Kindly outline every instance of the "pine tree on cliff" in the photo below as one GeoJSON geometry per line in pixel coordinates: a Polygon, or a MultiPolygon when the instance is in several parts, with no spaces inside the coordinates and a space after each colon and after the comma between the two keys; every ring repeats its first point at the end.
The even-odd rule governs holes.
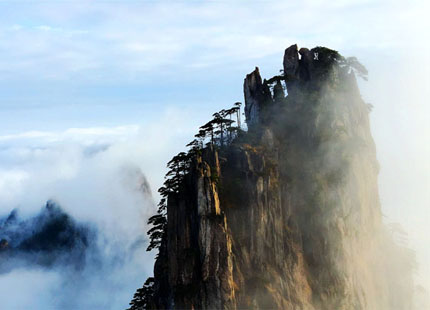
{"type": "Polygon", "coordinates": [[[126,310],[143,310],[148,309],[151,304],[151,295],[152,297],[154,291],[153,287],[154,283],[154,278],[150,276],[145,282],[142,288],[138,289],[134,295],[132,300],[129,304],[130,306],[131,307],[126,310]]]}
{"type": "Polygon", "coordinates": [[[210,140],[213,146],[214,140],[214,123],[212,119],[211,121],[210,121],[204,125],[200,127],[200,131],[201,129],[205,134],[205,136],[207,136],[209,132],[210,136],[210,140]]]}
{"type": "Polygon", "coordinates": [[[185,146],[190,148],[188,152],[188,154],[190,158],[191,159],[196,158],[194,157],[200,153],[201,153],[202,145],[199,141],[200,140],[194,139],[189,143],[185,146]]]}
{"type": "Polygon", "coordinates": [[[195,136],[199,141],[202,146],[203,146],[205,139],[207,135],[207,131],[202,129],[200,129],[198,133],[195,136]]]}
{"type": "Polygon", "coordinates": [[[164,186],[159,191],[163,198],[161,215],[150,218],[153,249],[160,250],[154,268],[154,279],[136,293],[132,309],[198,309],[361,310],[409,310],[412,282],[410,268],[397,268],[411,260],[409,253],[402,254],[394,245],[390,251],[380,233],[384,230],[378,195],[376,153],[370,131],[367,106],[361,99],[356,81],[356,75],[366,78],[367,70],[354,58],[345,58],[336,51],[321,47],[310,49],[292,46],[285,50],[282,74],[267,80],[261,78],[258,68],[246,76],[244,83],[245,114],[248,131],[240,135],[240,104],[214,114],[214,119],[201,127],[194,140],[187,145],[191,149],[185,158],[183,154],[172,159],[164,186]],[[237,117],[237,136],[231,122],[234,112],[237,117]],[[168,212],[168,226],[164,216],[168,212]],[[207,137],[211,139],[204,148],[207,137]]]}
{"type": "MultiPolygon", "coordinates": [[[[184,152],[181,152],[175,156],[168,162],[167,166],[170,170],[166,173],[165,178],[164,186],[159,189],[158,191],[162,197],[158,205],[158,209],[157,214],[148,219],[148,224],[152,226],[147,233],[149,236],[149,244],[147,251],[159,248],[165,233],[167,220],[166,216],[167,206],[167,198],[170,193],[177,193],[181,184],[183,177],[187,172],[189,168],[189,163],[191,155],[184,152]]],[[[195,145],[195,142],[191,143],[195,145]]]]}
{"type": "Polygon", "coordinates": [[[238,128],[241,128],[240,112],[240,108],[242,104],[241,102],[236,102],[234,105],[234,107],[232,109],[235,111],[236,115],[237,124],[238,128]]]}
{"type": "Polygon", "coordinates": [[[149,235],[150,241],[147,251],[151,251],[152,250],[160,247],[162,240],[163,237],[165,233],[165,228],[167,221],[165,214],[158,214],[149,218],[148,223],[149,225],[153,225],[153,227],[146,233],[149,235]]]}

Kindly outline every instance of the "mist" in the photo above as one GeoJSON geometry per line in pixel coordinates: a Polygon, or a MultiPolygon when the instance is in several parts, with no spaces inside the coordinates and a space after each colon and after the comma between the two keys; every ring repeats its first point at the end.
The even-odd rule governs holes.
{"type": "MultiPolygon", "coordinates": [[[[0,136],[0,218],[7,218],[12,210],[16,210],[19,223],[15,232],[10,232],[17,239],[17,234],[30,235],[39,228],[30,223],[43,211],[48,200],[54,203],[76,223],[91,230],[87,247],[84,251],[85,260],[74,264],[73,252],[52,252],[56,263],[46,266],[35,263],[38,253],[18,254],[9,259],[3,255],[1,265],[8,270],[0,274],[0,298],[5,309],[125,309],[135,291],[152,272],[154,253],[147,252],[146,219],[155,212],[156,190],[169,154],[175,150],[187,134],[187,126],[176,132],[163,135],[163,126],[156,121],[145,126],[131,125],[107,128],[78,128],[55,132],[26,132],[14,135],[0,136]]],[[[182,115],[177,111],[167,111],[159,116],[165,122],[171,122],[182,115]]],[[[9,232],[3,228],[0,238],[9,232]]]]}
{"type": "MultiPolygon", "coordinates": [[[[39,212],[49,199],[53,199],[69,214],[77,220],[94,224],[98,232],[95,243],[103,252],[103,261],[96,265],[89,265],[79,274],[71,274],[66,267],[60,265],[51,270],[29,266],[0,275],[0,297],[6,309],[58,309],[84,309],[98,307],[109,309],[125,309],[134,292],[152,272],[154,254],[146,252],[146,219],[155,212],[156,190],[162,183],[166,162],[186,144],[210,112],[203,116],[192,110],[183,111],[170,108],[159,113],[155,121],[142,125],[128,125],[113,127],[77,128],[54,132],[34,131],[0,136],[0,216],[4,216],[17,207],[23,217],[30,217],[39,212]],[[150,190],[143,190],[142,181],[147,180],[150,190]],[[36,280],[38,284],[36,288],[31,284],[36,280]],[[119,256],[122,263],[117,264],[119,256]]],[[[428,95],[428,60],[423,67],[406,53],[393,57],[378,58],[372,52],[360,54],[358,50],[358,58],[369,69],[369,82],[359,81],[363,99],[374,106],[370,116],[380,166],[379,187],[382,207],[386,223],[399,222],[408,234],[408,246],[416,251],[418,266],[416,274],[417,285],[424,287],[426,291],[416,288],[424,295],[428,294],[430,274],[429,233],[428,229],[430,200],[429,193],[430,158],[429,141],[430,124],[428,107],[424,104],[428,95]]],[[[284,51],[279,50],[280,60],[284,51]]]]}
{"type": "Polygon", "coordinates": [[[200,4],[192,8],[185,3],[160,3],[152,9],[135,3],[130,7],[118,3],[62,4],[17,2],[12,9],[2,2],[0,33],[1,73],[0,198],[0,218],[17,208],[24,219],[36,216],[50,198],[77,221],[94,225],[98,234],[93,245],[104,253],[102,263],[90,266],[75,276],[62,264],[51,270],[30,266],[0,275],[0,299],[4,309],[55,309],[64,307],[118,309],[126,308],[134,292],[153,271],[153,253],[146,253],[146,219],[155,212],[154,202],[158,201],[156,190],[162,183],[167,161],[187,144],[197,129],[212,113],[243,99],[242,88],[243,77],[258,65],[266,77],[278,74],[284,49],[291,44],[310,47],[320,45],[335,49],[345,56],[356,56],[369,70],[369,81],[359,81],[362,98],[374,107],[370,117],[380,167],[379,189],[385,223],[399,223],[407,233],[407,246],[415,251],[418,264],[415,283],[430,291],[430,109],[428,105],[430,78],[427,1],[381,1],[334,1],[305,1],[299,4],[258,2],[246,8],[240,2],[200,4]],[[148,182],[150,191],[141,189],[143,180],[148,182]],[[92,24],[87,16],[98,16],[92,24]]]}
{"type": "MultiPolygon", "coordinates": [[[[430,219],[429,207],[430,203],[430,109],[427,102],[430,95],[428,86],[430,82],[429,78],[430,68],[428,58],[413,57],[406,51],[400,51],[390,54],[375,53],[374,57],[365,57],[366,65],[369,70],[369,81],[360,83],[361,92],[365,101],[370,103],[375,107],[370,114],[372,133],[375,140],[378,160],[380,164],[379,187],[382,209],[386,223],[399,223],[407,234],[407,242],[409,247],[415,251],[418,265],[416,272],[416,285],[420,285],[430,289],[430,232],[428,226],[430,219]]],[[[424,45],[423,50],[429,52],[429,45],[424,45]]]]}
{"type": "MultiPolygon", "coordinates": [[[[78,275],[70,273],[67,267],[59,265],[51,270],[29,266],[0,275],[0,297],[6,309],[51,309],[84,309],[98,307],[109,309],[125,309],[134,292],[152,272],[154,254],[146,252],[146,219],[155,212],[154,202],[158,200],[156,189],[161,185],[166,163],[172,155],[180,151],[211,111],[203,115],[193,110],[169,108],[158,113],[156,120],[145,124],[90,128],[74,128],[62,131],[34,131],[0,136],[0,216],[4,216],[17,207],[23,217],[30,217],[39,212],[49,199],[53,199],[69,214],[77,220],[94,224],[98,232],[94,245],[103,250],[103,262],[87,266],[78,275]],[[142,180],[147,180],[150,190],[142,189],[142,180]],[[31,284],[36,281],[40,284],[36,288],[31,284]]],[[[430,159],[429,138],[430,112],[425,104],[428,97],[428,60],[412,58],[408,53],[381,56],[374,51],[367,52],[357,51],[356,55],[369,71],[369,81],[359,81],[363,99],[374,107],[370,115],[372,131],[376,144],[377,157],[380,164],[379,185],[382,209],[385,223],[399,223],[407,233],[407,246],[415,251],[418,267],[416,274],[416,291],[427,297],[430,286],[429,220],[429,191],[430,159]]],[[[277,59],[281,59],[283,50],[279,50],[277,59]]],[[[276,74],[279,68],[272,68],[276,74]]],[[[240,92],[235,99],[240,100],[240,92]]]]}
{"type": "MultiPolygon", "coordinates": [[[[145,251],[145,233],[146,215],[153,209],[153,200],[150,188],[139,166],[115,153],[118,146],[108,132],[104,138],[109,137],[111,141],[86,142],[67,139],[52,142],[50,135],[47,142],[43,136],[28,139],[9,138],[7,147],[3,141],[2,157],[1,204],[2,216],[6,216],[12,209],[16,209],[21,218],[29,220],[41,211],[48,200],[53,200],[78,223],[84,223],[94,228],[94,234],[89,237],[88,246],[85,250],[86,260],[78,270],[73,269],[69,261],[60,262],[64,257],[59,253],[53,253],[60,258],[53,266],[37,266],[28,259],[20,262],[19,256],[14,257],[8,272],[0,276],[0,293],[5,309],[82,309],[99,308],[112,309],[125,308],[135,286],[140,285],[141,275],[150,272],[149,265],[141,263],[152,261],[152,255],[145,251]],[[33,290],[36,282],[37,289],[33,290]]],[[[25,222],[19,226],[20,232],[38,229],[25,222]]],[[[126,128],[129,132],[134,128],[126,128]]]]}

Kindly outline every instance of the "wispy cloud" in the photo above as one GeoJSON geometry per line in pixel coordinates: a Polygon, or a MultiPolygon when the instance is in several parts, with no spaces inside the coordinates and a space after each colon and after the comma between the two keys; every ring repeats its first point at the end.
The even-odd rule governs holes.
{"type": "Polygon", "coordinates": [[[2,43],[0,49],[3,70],[11,76],[17,69],[44,78],[58,78],[81,72],[91,77],[104,78],[154,73],[167,64],[173,70],[177,68],[209,67],[219,65],[222,61],[241,62],[251,59],[262,58],[281,51],[288,44],[295,42],[305,45],[325,44],[338,49],[374,48],[381,49],[395,49],[404,47],[412,38],[415,30],[427,23],[419,1],[412,1],[406,6],[394,1],[337,1],[328,3],[324,1],[307,1],[299,3],[247,2],[226,2],[191,3],[177,2],[123,2],[63,3],[47,5],[34,3],[16,4],[19,8],[12,17],[4,18],[0,25],[0,36],[2,43]],[[25,18],[32,23],[19,23],[25,18]]]}
{"type": "Polygon", "coordinates": [[[123,126],[110,128],[74,128],[57,132],[53,131],[49,132],[36,131],[0,137],[0,218],[5,216],[16,207],[24,218],[35,215],[49,199],[55,200],[69,214],[81,222],[89,222],[97,228],[97,238],[89,240],[89,247],[95,251],[97,255],[93,260],[88,256],[87,263],[76,272],[72,272],[62,265],[47,270],[38,268],[32,265],[20,267],[0,276],[0,297],[3,302],[3,306],[9,309],[70,309],[84,309],[97,308],[112,309],[125,308],[134,291],[142,283],[142,277],[150,273],[150,265],[141,264],[145,261],[152,262],[153,254],[145,252],[145,238],[146,220],[154,210],[154,203],[151,193],[146,186],[146,178],[142,171],[141,162],[127,154],[133,150],[139,157],[143,149],[131,148],[137,145],[139,128],[135,126],[123,126]],[[33,280],[40,284],[36,290],[27,284],[33,280]],[[15,294],[19,290],[20,295],[15,294]]]}
{"type": "Polygon", "coordinates": [[[0,135],[0,143],[7,141],[27,140],[34,139],[39,146],[41,143],[67,141],[70,142],[74,140],[88,144],[94,143],[95,140],[101,143],[105,140],[110,141],[115,137],[126,139],[131,136],[136,135],[139,130],[139,125],[126,125],[128,126],[106,127],[76,128],[70,128],[66,130],[58,132],[52,131],[30,131],[8,135],[0,135]]]}
{"type": "MultiPolygon", "coordinates": [[[[283,50],[290,44],[312,47],[320,44],[336,49],[347,56],[356,55],[370,70],[370,82],[362,87],[363,96],[376,106],[371,115],[381,168],[380,186],[384,212],[412,229],[412,241],[418,248],[419,259],[426,271],[423,282],[430,277],[427,225],[428,217],[428,127],[429,43],[426,32],[430,25],[428,1],[373,0],[242,1],[44,1],[0,1],[0,130],[4,131],[0,136],[0,210],[7,210],[18,205],[29,213],[50,198],[56,198],[76,217],[112,222],[119,218],[137,227],[151,210],[151,206],[145,207],[142,218],[136,207],[143,203],[141,196],[130,194],[132,187],[118,171],[137,168],[145,173],[153,189],[161,185],[165,163],[187,143],[198,127],[216,110],[242,98],[241,84],[244,74],[259,64],[263,72],[279,72],[283,50]],[[184,103],[188,104],[187,109],[167,107],[184,103]]],[[[17,286],[26,285],[26,280],[43,278],[39,273],[23,274],[14,280],[17,286]]],[[[55,276],[49,275],[42,284],[47,287],[55,276]]],[[[1,288],[12,282],[0,282],[1,288]]]]}

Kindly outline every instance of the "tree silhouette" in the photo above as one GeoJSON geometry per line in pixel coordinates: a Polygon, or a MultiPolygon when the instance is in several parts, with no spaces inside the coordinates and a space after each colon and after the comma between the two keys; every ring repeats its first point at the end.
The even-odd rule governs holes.
{"type": "Polygon", "coordinates": [[[166,166],[170,169],[165,176],[165,181],[162,187],[160,187],[158,191],[162,197],[158,205],[158,209],[157,214],[148,219],[148,224],[153,226],[147,232],[150,241],[147,250],[148,251],[159,248],[166,232],[167,216],[167,199],[169,194],[178,193],[180,185],[184,176],[189,168],[189,163],[190,155],[184,152],[181,152],[170,160],[166,166]]]}
{"type": "Polygon", "coordinates": [[[324,57],[320,57],[319,61],[328,64],[332,62],[336,63],[341,67],[346,67],[349,71],[353,71],[355,73],[360,77],[367,81],[368,72],[364,65],[359,62],[356,57],[350,57],[346,58],[339,54],[338,51],[333,50],[323,47],[317,47],[312,50],[319,53],[319,54],[324,57]]]}
{"type": "Polygon", "coordinates": [[[237,124],[238,128],[241,128],[240,112],[240,108],[242,104],[241,102],[237,102],[235,103],[233,108],[236,113],[237,120],[237,124]]]}
{"type": "Polygon", "coordinates": [[[216,133],[214,134],[220,134],[220,146],[222,147],[224,144],[224,130],[234,121],[225,118],[226,114],[226,110],[220,110],[222,111],[213,114],[214,119],[212,121],[214,125],[218,126],[218,130],[214,132],[216,133]]]}
{"type": "Polygon", "coordinates": [[[196,148],[200,148],[201,146],[201,145],[197,139],[195,139],[193,140],[185,146],[187,147],[196,148]]]}
{"type": "Polygon", "coordinates": [[[214,123],[213,120],[210,121],[204,125],[199,128],[205,132],[205,134],[206,136],[208,132],[209,133],[211,138],[211,142],[213,145],[214,141],[214,123]]]}
{"type": "Polygon", "coordinates": [[[158,207],[157,214],[153,216],[148,219],[148,224],[153,226],[146,232],[149,236],[150,241],[146,251],[150,251],[156,248],[159,248],[164,237],[166,231],[167,219],[166,210],[167,212],[167,201],[164,196],[159,202],[158,207]]]}
{"type": "Polygon", "coordinates": [[[194,136],[197,138],[198,138],[201,144],[202,146],[206,137],[206,131],[201,129],[200,129],[198,133],[194,136]]]}
{"type": "Polygon", "coordinates": [[[154,279],[153,277],[149,277],[145,282],[142,288],[137,289],[136,293],[134,295],[132,300],[129,304],[130,306],[131,307],[126,310],[144,310],[149,308],[152,302],[152,300],[154,292],[154,279]]]}
{"type": "Polygon", "coordinates": [[[186,147],[190,147],[190,151],[189,149],[188,154],[190,158],[190,160],[196,156],[196,155],[201,153],[202,144],[196,139],[194,139],[194,140],[187,144],[186,147]]]}
{"type": "Polygon", "coordinates": [[[192,148],[187,152],[180,152],[170,160],[167,164],[168,171],[165,176],[165,180],[162,187],[158,188],[161,198],[158,207],[157,214],[148,219],[148,224],[152,226],[147,232],[149,239],[148,251],[159,248],[166,234],[167,224],[167,202],[169,195],[178,193],[184,178],[191,166],[192,159],[198,154],[200,154],[206,137],[210,136],[210,141],[208,145],[216,146],[216,136],[219,135],[219,145],[222,147],[225,141],[225,132],[227,135],[227,141],[229,144],[233,140],[234,134],[240,127],[240,102],[236,102],[232,108],[225,110],[225,109],[213,114],[213,119],[199,128],[199,132],[194,136],[197,138],[186,145],[192,148]],[[234,113],[239,127],[231,126],[235,121],[231,118],[234,113]]]}
{"type": "Polygon", "coordinates": [[[170,177],[170,176],[174,175],[179,178],[182,172],[182,175],[185,175],[189,165],[189,156],[186,152],[181,152],[175,156],[168,162],[167,166],[170,170],[166,175],[166,177],[170,177]]]}
{"type": "Polygon", "coordinates": [[[357,59],[356,57],[349,57],[345,59],[345,64],[353,71],[360,77],[367,81],[368,79],[368,72],[365,66],[360,63],[357,59]]]}
{"type": "MultiPolygon", "coordinates": [[[[148,224],[152,226],[147,232],[149,239],[148,251],[155,249],[159,249],[166,235],[167,229],[167,204],[169,196],[178,194],[182,183],[191,166],[192,161],[202,152],[206,138],[210,136],[210,140],[205,146],[215,146],[218,139],[220,147],[224,146],[226,132],[227,136],[227,142],[231,143],[235,134],[240,128],[240,102],[236,102],[232,108],[225,110],[225,109],[213,114],[213,119],[199,128],[199,132],[195,136],[196,139],[185,145],[190,148],[188,152],[180,152],[170,160],[167,164],[168,171],[165,176],[165,180],[162,187],[158,189],[161,198],[158,207],[157,213],[148,219],[148,224]],[[232,119],[233,114],[236,116],[236,121],[232,119]],[[238,126],[231,126],[236,122],[238,126]]],[[[142,310],[150,308],[154,292],[154,278],[150,277],[146,281],[143,286],[137,290],[130,304],[129,310],[142,310]]]]}
{"type": "MultiPolygon", "coordinates": [[[[230,143],[234,140],[234,135],[240,128],[240,102],[236,102],[232,108],[225,110],[225,109],[213,114],[213,119],[199,128],[199,132],[195,136],[196,139],[185,145],[190,148],[188,152],[180,152],[170,160],[167,164],[168,171],[165,176],[165,180],[162,187],[158,189],[161,198],[158,207],[157,213],[148,219],[148,224],[152,226],[147,232],[149,239],[148,251],[155,249],[159,249],[166,235],[167,229],[167,204],[169,196],[178,194],[180,188],[185,176],[190,169],[192,161],[202,152],[206,138],[210,136],[210,140],[205,146],[215,146],[218,139],[220,147],[224,146],[225,138],[225,134],[227,134],[227,142],[230,143]],[[236,121],[232,119],[233,114],[236,116],[236,121]],[[231,126],[236,122],[238,126],[231,126]]],[[[154,278],[150,277],[146,281],[142,288],[137,290],[130,304],[129,310],[139,310],[148,309],[151,305],[154,292],[154,278]]]]}
{"type": "Polygon", "coordinates": [[[158,191],[162,197],[167,197],[169,193],[169,189],[164,186],[163,186],[159,188],[158,191]]]}

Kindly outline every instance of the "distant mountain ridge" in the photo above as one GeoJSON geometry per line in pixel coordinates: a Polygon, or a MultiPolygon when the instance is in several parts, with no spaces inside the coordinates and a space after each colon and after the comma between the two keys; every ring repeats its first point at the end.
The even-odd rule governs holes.
{"type": "Polygon", "coordinates": [[[18,210],[14,210],[7,216],[0,219],[0,273],[8,272],[20,266],[29,266],[49,268],[58,264],[72,268],[79,269],[83,268],[85,264],[85,256],[89,246],[90,241],[94,239],[96,235],[96,229],[89,224],[79,223],[69,215],[61,209],[59,205],[52,201],[48,201],[38,214],[29,218],[23,219],[19,216],[18,210]]]}

